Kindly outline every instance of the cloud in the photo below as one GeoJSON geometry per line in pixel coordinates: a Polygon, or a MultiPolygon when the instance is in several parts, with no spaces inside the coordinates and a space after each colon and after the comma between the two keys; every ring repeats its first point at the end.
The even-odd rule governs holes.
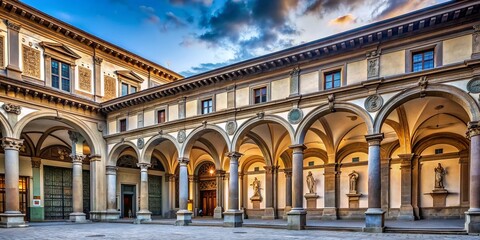
{"type": "Polygon", "coordinates": [[[352,23],[356,23],[356,18],[351,14],[346,14],[348,15],[341,16],[331,20],[329,23],[331,25],[347,25],[352,23]]]}
{"type": "Polygon", "coordinates": [[[402,14],[434,4],[436,2],[433,0],[384,0],[373,12],[373,18],[376,20],[381,20],[391,18],[402,14]]]}
{"type": "Polygon", "coordinates": [[[173,5],[183,6],[186,5],[196,5],[207,6],[211,6],[213,2],[213,0],[169,0],[169,2],[173,5]]]}
{"type": "Polygon", "coordinates": [[[341,7],[345,7],[350,10],[354,9],[360,5],[362,4],[366,4],[370,1],[368,0],[304,0],[304,5],[307,5],[306,6],[303,12],[305,14],[315,14],[321,17],[321,16],[327,12],[338,10],[341,7]]]}
{"type": "Polygon", "coordinates": [[[166,17],[164,25],[164,29],[166,30],[170,27],[177,28],[183,28],[187,26],[187,22],[181,19],[172,12],[167,12],[165,15],[166,17]]]}

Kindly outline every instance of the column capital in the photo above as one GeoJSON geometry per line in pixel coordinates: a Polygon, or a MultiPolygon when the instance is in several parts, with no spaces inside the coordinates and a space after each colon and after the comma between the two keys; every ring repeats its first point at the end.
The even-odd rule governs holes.
{"type": "Polygon", "coordinates": [[[73,163],[76,164],[74,163],[78,163],[82,164],[86,156],[85,155],[77,154],[79,155],[75,154],[71,154],[70,156],[72,160],[73,163]]]}
{"type": "Polygon", "coordinates": [[[148,170],[148,168],[152,165],[149,163],[145,163],[141,162],[143,163],[137,163],[137,167],[139,167],[142,171],[147,170],[148,170]]]}
{"type": "Polygon", "coordinates": [[[165,174],[165,181],[168,182],[175,182],[175,175],[173,174],[165,174]]]}
{"type": "Polygon", "coordinates": [[[71,141],[76,143],[78,140],[79,136],[81,136],[78,132],[72,131],[69,130],[68,133],[69,137],[71,141]]]}
{"type": "Polygon", "coordinates": [[[181,157],[182,158],[178,158],[178,160],[181,166],[182,165],[187,165],[189,162],[189,158],[181,157]]]}
{"type": "Polygon", "coordinates": [[[116,166],[112,166],[108,165],[110,166],[106,166],[106,175],[116,175],[116,173],[118,169],[118,167],[116,166]]]}
{"type": "Polygon", "coordinates": [[[284,168],[284,173],[286,178],[291,177],[292,177],[292,169],[290,168],[286,168],[285,170],[284,168]]]}
{"type": "Polygon", "coordinates": [[[235,151],[230,152],[228,154],[228,156],[230,159],[231,162],[233,158],[234,159],[238,161],[238,160],[242,155],[243,157],[243,154],[235,151]]]}
{"type": "Polygon", "coordinates": [[[189,175],[188,177],[190,182],[197,182],[199,179],[197,176],[193,175],[189,175]]]}
{"type": "Polygon", "coordinates": [[[303,144],[296,144],[294,145],[290,145],[289,148],[293,150],[294,154],[296,152],[303,152],[307,147],[303,144]]]}
{"type": "Polygon", "coordinates": [[[400,167],[410,167],[413,160],[415,156],[415,154],[413,153],[409,153],[407,154],[398,154],[399,159],[400,157],[401,162],[400,167]]]}
{"type": "Polygon", "coordinates": [[[41,164],[41,160],[43,160],[39,157],[31,157],[31,160],[32,168],[40,168],[41,164]]]}
{"type": "Polygon", "coordinates": [[[336,163],[332,163],[328,164],[325,164],[324,167],[324,175],[334,175],[338,174],[338,164],[336,163]]]}
{"type": "Polygon", "coordinates": [[[1,145],[4,149],[5,150],[14,150],[19,151],[20,149],[23,145],[24,140],[22,139],[18,139],[7,137],[3,137],[5,138],[1,138],[1,145]]]}
{"type": "Polygon", "coordinates": [[[89,156],[90,158],[90,162],[102,161],[101,160],[101,156],[99,155],[91,155],[89,156]]]}
{"type": "Polygon", "coordinates": [[[19,30],[20,32],[21,26],[21,25],[17,23],[13,22],[9,20],[7,20],[6,23],[8,29],[13,30],[18,32],[19,30]]]}
{"type": "Polygon", "coordinates": [[[365,135],[366,141],[367,141],[369,146],[379,146],[384,137],[384,134],[382,133],[377,134],[365,135]]]}
{"type": "Polygon", "coordinates": [[[262,168],[264,168],[267,174],[273,174],[275,169],[275,167],[273,166],[265,166],[262,168]]]}
{"type": "Polygon", "coordinates": [[[222,170],[216,170],[215,173],[216,176],[219,177],[224,177],[226,173],[226,171],[222,170]]]}
{"type": "Polygon", "coordinates": [[[468,128],[466,134],[468,139],[472,138],[471,137],[480,135],[480,123],[479,121],[475,121],[473,122],[469,122],[468,124],[468,128]]]}
{"type": "Polygon", "coordinates": [[[92,57],[94,58],[94,61],[95,65],[100,65],[103,61],[103,59],[97,56],[92,57]]]}

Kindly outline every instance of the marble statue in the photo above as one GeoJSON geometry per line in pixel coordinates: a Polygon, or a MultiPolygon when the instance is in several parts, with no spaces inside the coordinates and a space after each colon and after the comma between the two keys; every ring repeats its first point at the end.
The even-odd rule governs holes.
{"type": "Polygon", "coordinates": [[[438,163],[438,165],[435,169],[435,188],[439,188],[443,189],[444,187],[444,177],[446,173],[445,169],[442,167],[440,163],[438,163]]]}
{"type": "Polygon", "coordinates": [[[355,171],[353,170],[349,175],[350,193],[357,193],[357,184],[359,176],[359,174],[355,171]]]}
{"type": "Polygon", "coordinates": [[[314,179],[312,174],[310,170],[306,179],[307,184],[309,191],[309,193],[314,194],[315,192],[315,179],[314,179]]]}
{"type": "Polygon", "coordinates": [[[260,181],[255,177],[254,181],[250,184],[253,188],[254,193],[253,197],[260,197],[260,181]]]}

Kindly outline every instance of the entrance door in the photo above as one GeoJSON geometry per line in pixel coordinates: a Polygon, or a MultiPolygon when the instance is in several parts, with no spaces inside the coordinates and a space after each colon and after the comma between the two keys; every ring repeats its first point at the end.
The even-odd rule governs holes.
{"type": "MultiPolygon", "coordinates": [[[[29,184],[29,177],[20,176],[19,179],[19,205],[21,213],[25,214],[25,220],[28,221],[29,219],[29,207],[28,203],[29,203],[28,199],[29,187],[28,182],[29,184]]],[[[4,174],[0,174],[0,213],[3,213],[5,210],[5,176],[4,174]]]]}
{"type": "Polygon", "coordinates": [[[122,196],[121,201],[122,199],[121,208],[121,216],[124,218],[131,218],[135,217],[136,211],[135,203],[136,198],[135,196],[136,190],[136,186],[134,185],[126,185],[122,184],[121,187],[122,196]]]}
{"type": "Polygon", "coordinates": [[[203,191],[200,191],[200,195],[201,201],[200,205],[204,214],[204,216],[212,216],[214,215],[214,211],[216,204],[216,190],[207,190],[203,191]]]}
{"type": "Polygon", "coordinates": [[[152,212],[152,215],[161,215],[162,213],[162,197],[161,193],[162,181],[162,176],[148,175],[148,182],[149,186],[148,188],[149,196],[148,200],[149,206],[149,211],[152,212]]]}

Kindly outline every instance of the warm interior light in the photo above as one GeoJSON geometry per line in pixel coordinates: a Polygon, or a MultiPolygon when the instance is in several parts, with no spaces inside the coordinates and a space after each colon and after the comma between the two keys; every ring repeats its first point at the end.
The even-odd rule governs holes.
{"type": "Polygon", "coordinates": [[[214,170],[212,169],[209,170],[210,175],[212,175],[214,172],[214,170]]]}

